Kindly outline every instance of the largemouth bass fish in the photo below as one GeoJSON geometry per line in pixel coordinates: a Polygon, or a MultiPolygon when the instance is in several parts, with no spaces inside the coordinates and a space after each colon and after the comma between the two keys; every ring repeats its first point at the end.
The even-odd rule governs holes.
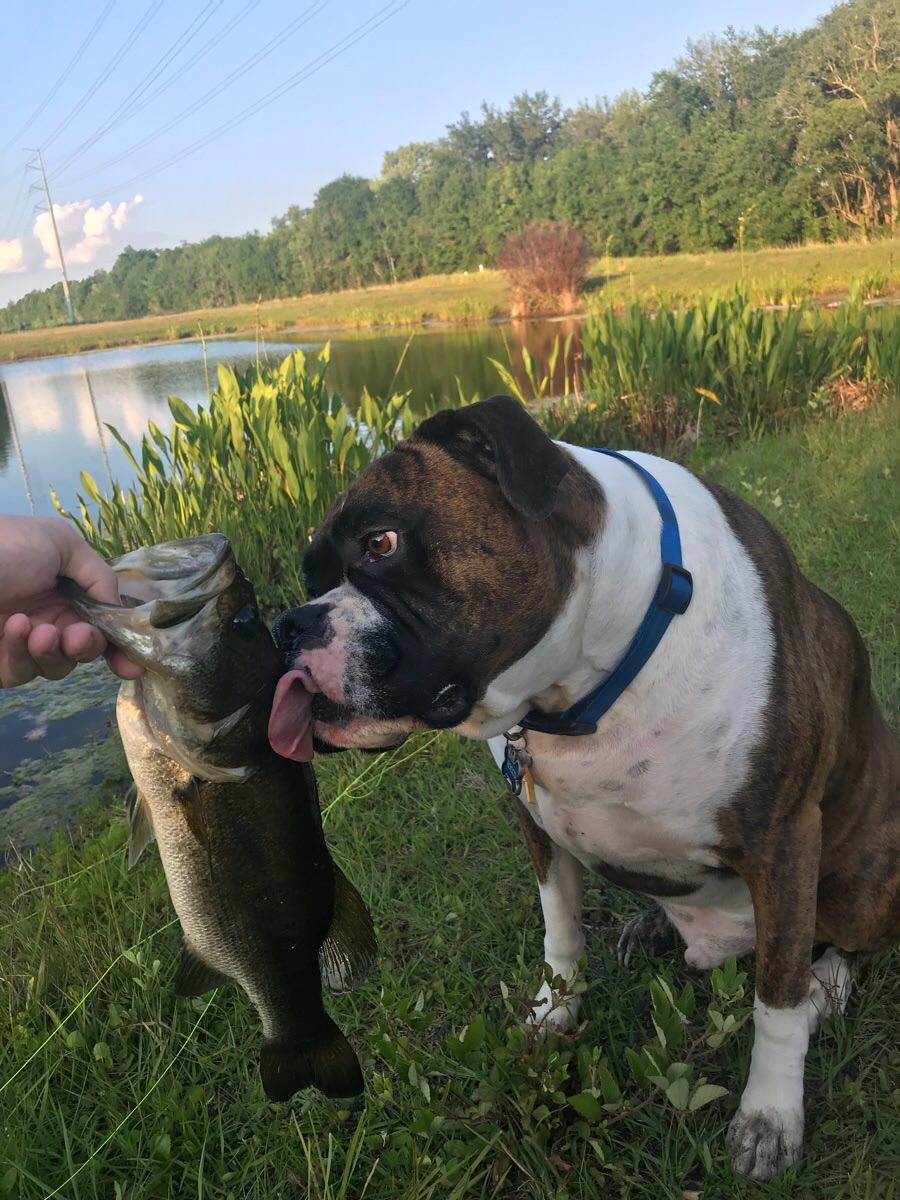
{"type": "Polygon", "coordinates": [[[137,791],[131,810],[130,866],[155,834],[172,900],[182,927],[185,943],[172,988],[178,995],[197,996],[230,979],[242,988],[261,1017],[264,1037],[259,1068],[268,1098],[281,1101],[310,1084],[332,1097],[361,1093],[364,1084],[356,1054],[323,1007],[320,974],[335,991],[353,987],[375,961],[376,947],[371,920],[362,900],[331,860],[323,835],[314,775],[309,765],[280,758],[268,746],[267,727],[272,697],[284,664],[257,612],[253,588],[237,567],[226,537],[214,534],[139,549],[112,561],[124,597],[122,606],[98,604],[68,579],[59,583],[73,608],[146,669],[142,679],[121,685],[117,707],[118,725],[137,791]]]}

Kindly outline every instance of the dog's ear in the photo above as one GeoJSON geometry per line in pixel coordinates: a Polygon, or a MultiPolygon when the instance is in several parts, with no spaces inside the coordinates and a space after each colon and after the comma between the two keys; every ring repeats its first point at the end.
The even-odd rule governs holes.
{"type": "Polygon", "coordinates": [[[510,396],[498,395],[462,408],[443,410],[420,424],[415,435],[439,445],[456,458],[488,478],[495,478],[503,495],[516,511],[533,520],[545,519],[553,510],[561,483],[569,468],[569,459],[551,440],[518,400],[510,396]]]}

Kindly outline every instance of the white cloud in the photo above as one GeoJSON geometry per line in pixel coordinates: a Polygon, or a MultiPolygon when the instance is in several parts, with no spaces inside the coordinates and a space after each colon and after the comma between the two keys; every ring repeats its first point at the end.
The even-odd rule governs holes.
{"type": "Polygon", "coordinates": [[[17,239],[4,240],[0,239],[0,274],[21,272],[26,270],[25,249],[22,237],[17,239]]]}
{"type": "MultiPolygon", "coordinates": [[[[67,264],[80,265],[90,264],[112,240],[113,233],[121,230],[136,207],[142,203],[143,197],[137,194],[131,201],[122,201],[115,208],[109,200],[96,207],[89,199],[54,205],[54,212],[67,264]]],[[[33,233],[44,253],[43,267],[54,269],[59,267],[50,214],[45,212],[39,215],[34,223],[33,233]]]]}

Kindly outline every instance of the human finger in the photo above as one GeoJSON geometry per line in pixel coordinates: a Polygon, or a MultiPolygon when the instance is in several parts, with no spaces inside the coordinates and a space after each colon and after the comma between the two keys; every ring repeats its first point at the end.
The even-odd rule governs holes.
{"type": "Polygon", "coordinates": [[[58,524],[54,522],[54,535],[60,555],[60,574],[70,577],[94,599],[107,603],[118,603],[119,595],[116,575],[108,565],[77,533],[67,522],[60,520],[58,524]]]}
{"type": "Polygon", "coordinates": [[[32,630],[31,622],[26,615],[21,613],[10,616],[4,623],[0,640],[0,684],[8,688],[18,686],[28,682],[38,674],[37,667],[28,651],[27,641],[32,630]]]}
{"type": "Polygon", "coordinates": [[[119,649],[111,647],[107,650],[105,657],[108,664],[113,673],[123,680],[133,680],[140,677],[143,669],[131,660],[119,649]]]}
{"type": "Polygon", "coordinates": [[[50,680],[58,680],[69,674],[77,664],[63,653],[60,634],[54,625],[40,624],[33,628],[28,638],[27,644],[28,652],[36,665],[38,674],[50,680]]]}
{"type": "Polygon", "coordinates": [[[100,630],[84,621],[79,621],[65,626],[60,632],[60,643],[63,654],[68,658],[76,662],[91,662],[107,649],[107,640],[100,630]]]}

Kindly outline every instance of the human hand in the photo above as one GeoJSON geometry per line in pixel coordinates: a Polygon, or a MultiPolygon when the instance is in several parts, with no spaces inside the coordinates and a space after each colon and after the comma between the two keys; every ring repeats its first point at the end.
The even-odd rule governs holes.
{"type": "Polygon", "coordinates": [[[61,679],[80,662],[89,662],[104,652],[111,670],[124,680],[138,677],[142,670],[120,651],[109,646],[102,632],[78,617],[55,587],[58,574],[73,578],[92,598],[109,603],[118,603],[118,583],[114,572],[83,540],[68,522],[60,518],[0,516],[0,687],[15,687],[41,675],[48,679],[61,679]]]}

